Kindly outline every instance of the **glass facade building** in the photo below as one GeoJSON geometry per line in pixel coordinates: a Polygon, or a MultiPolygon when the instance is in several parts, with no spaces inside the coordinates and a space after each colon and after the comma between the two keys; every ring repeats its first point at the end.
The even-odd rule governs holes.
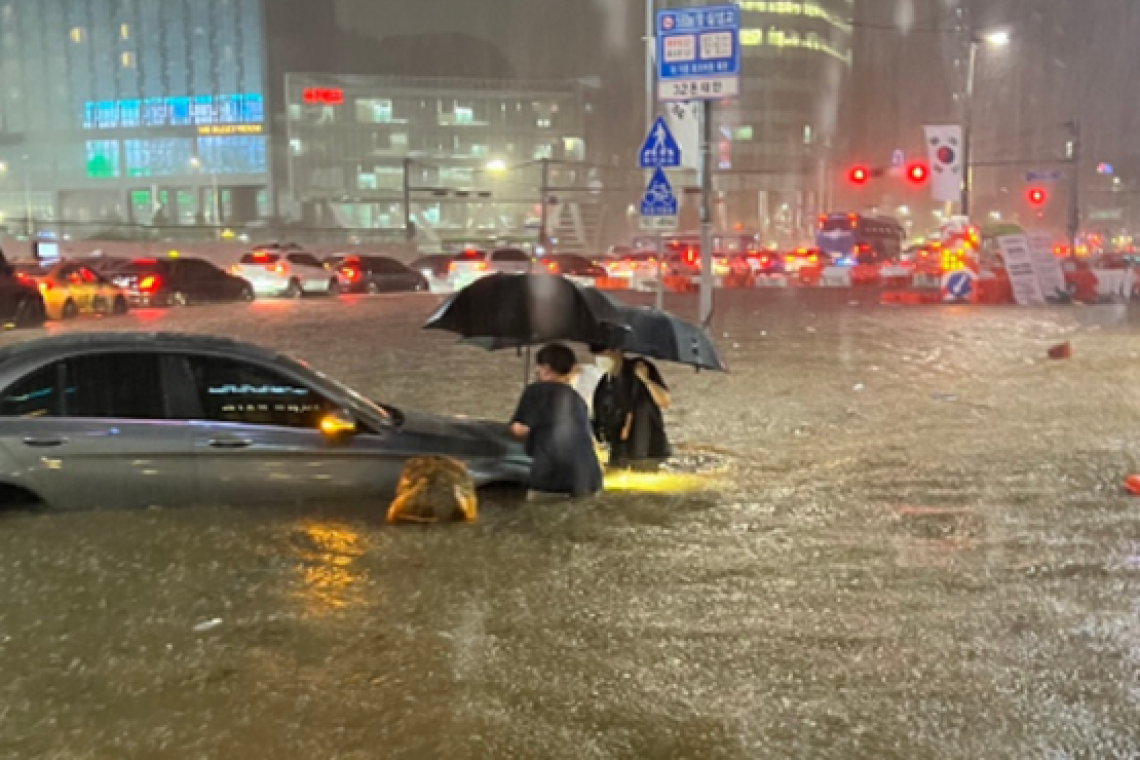
{"type": "Polygon", "coordinates": [[[28,216],[60,225],[108,221],[181,224],[212,221],[215,207],[223,209],[223,218],[253,218],[265,212],[268,185],[265,33],[262,0],[0,0],[0,212],[8,222],[28,216]],[[213,188],[219,188],[221,204],[213,202],[213,188]]]}

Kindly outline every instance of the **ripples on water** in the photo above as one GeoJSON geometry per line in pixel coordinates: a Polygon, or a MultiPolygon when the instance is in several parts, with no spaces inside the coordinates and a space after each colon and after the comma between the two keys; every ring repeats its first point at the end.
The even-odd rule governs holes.
{"type": "MultiPolygon", "coordinates": [[[[1140,408],[1133,393],[1138,356],[1126,313],[1118,309],[1044,310],[885,309],[819,296],[764,294],[722,300],[718,339],[734,372],[727,376],[665,368],[680,405],[669,423],[682,448],[676,470],[575,505],[485,503],[477,526],[393,529],[382,526],[382,508],[117,513],[8,517],[0,521],[0,757],[389,757],[963,758],[1129,758],[1138,756],[1140,537],[1137,502],[1120,494],[1119,479],[1137,466],[1140,408]],[[1044,349],[1063,338],[1075,342],[1072,362],[1048,363],[1044,349]],[[649,487],[673,479],[681,494],[649,487]]],[[[515,403],[520,368],[512,355],[490,355],[414,329],[430,303],[361,298],[341,304],[255,304],[247,321],[222,308],[140,316],[145,328],[231,333],[297,353],[382,399],[415,408],[503,418],[515,403]]]]}

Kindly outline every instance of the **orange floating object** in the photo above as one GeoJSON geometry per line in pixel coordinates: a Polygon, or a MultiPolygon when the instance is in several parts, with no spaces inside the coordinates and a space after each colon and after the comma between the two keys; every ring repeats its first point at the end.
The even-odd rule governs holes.
{"type": "Polygon", "coordinates": [[[1140,496],[1140,475],[1130,475],[1125,480],[1124,485],[1126,490],[1133,495],[1140,496]]]}

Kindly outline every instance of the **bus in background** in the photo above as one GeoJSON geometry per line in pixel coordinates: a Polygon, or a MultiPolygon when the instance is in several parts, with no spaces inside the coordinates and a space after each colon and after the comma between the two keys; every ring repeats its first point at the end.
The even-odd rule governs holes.
{"type": "Polygon", "coordinates": [[[904,227],[896,220],[888,217],[875,217],[856,214],[832,214],[820,216],[816,236],[816,246],[832,257],[838,265],[875,264],[899,260],[906,235],[904,227]]]}

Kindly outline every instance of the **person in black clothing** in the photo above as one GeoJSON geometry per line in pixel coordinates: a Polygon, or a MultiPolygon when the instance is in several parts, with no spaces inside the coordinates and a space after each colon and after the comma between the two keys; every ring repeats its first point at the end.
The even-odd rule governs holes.
{"type": "Polygon", "coordinates": [[[589,496],[603,489],[603,476],[593,444],[589,416],[585,402],[570,384],[570,377],[576,364],[574,352],[566,345],[552,344],[541,349],[536,356],[536,381],[526,389],[512,418],[511,433],[526,442],[527,452],[532,459],[529,487],[533,494],[563,495],[573,497],[589,496]]]}
{"type": "Polygon", "coordinates": [[[597,357],[598,364],[606,374],[597,386],[594,398],[594,431],[598,439],[610,447],[609,462],[610,467],[653,468],[672,454],[665,428],[662,410],[669,408],[671,401],[670,393],[658,369],[645,358],[625,358],[622,351],[600,346],[591,346],[591,350],[597,357]]]}

